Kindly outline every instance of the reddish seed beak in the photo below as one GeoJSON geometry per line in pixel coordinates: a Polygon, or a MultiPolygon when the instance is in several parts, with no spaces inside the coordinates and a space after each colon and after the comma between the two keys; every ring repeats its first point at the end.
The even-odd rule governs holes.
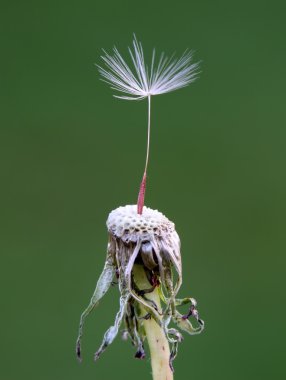
{"type": "Polygon", "coordinates": [[[141,215],[143,210],[144,204],[145,195],[146,187],[146,172],[144,172],[144,173],[140,187],[139,194],[138,193],[137,209],[137,213],[141,215]]]}

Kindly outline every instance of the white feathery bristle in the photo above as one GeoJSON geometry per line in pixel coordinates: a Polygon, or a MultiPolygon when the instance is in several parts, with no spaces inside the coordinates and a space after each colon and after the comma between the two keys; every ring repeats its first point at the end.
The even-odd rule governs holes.
{"type": "Polygon", "coordinates": [[[176,90],[186,86],[195,80],[199,63],[191,63],[192,59],[192,51],[187,51],[179,58],[167,57],[162,53],[156,66],[155,48],[153,51],[151,63],[150,67],[145,64],[143,49],[141,43],[137,41],[136,37],[134,34],[133,47],[133,51],[129,48],[129,53],[134,67],[130,68],[115,46],[113,49],[113,55],[109,55],[105,50],[101,57],[107,67],[104,68],[98,65],[99,71],[103,78],[103,81],[107,82],[114,90],[124,93],[126,95],[114,95],[115,97],[130,100],[139,100],[149,96],[162,94],[176,90]]]}

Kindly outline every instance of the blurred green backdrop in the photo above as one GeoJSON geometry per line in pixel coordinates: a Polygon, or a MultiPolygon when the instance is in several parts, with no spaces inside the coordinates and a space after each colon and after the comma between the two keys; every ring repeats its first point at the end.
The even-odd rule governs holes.
{"type": "Polygon", "coordinates": [[[196,60],[202,60],[200,80],[185,89],[153,99],[151,158],[146,205],[160,210],[175,222],[182,241],[184,280],[181,295],[197,297],[201,316],[207,324],[202,336],[185,338],[175,363],[175,379],[220,380],[284,379],[285,373],[285,285],[285,137],[285,72],[286,62],[285,39],[285,2],[281,1],[120,1],[53,1],[2,1],[0,6],[1,20],[1,116],[0,140],[1,172],[1,321],[0,380],[151,379],[149,359],[143,362],[133,359],[134,348],[118,339],[95,365],[92,360],[93,352],[98,348],[105,330],[112,322],[118,307],[118,290],[113,288],[87,322],[83,344],[84,361],[81,365],[76,361],[74,349],[80,313],[88,302],[104,262],[107,237],[105,222],[109,211],[118,206],[135,202],[144,164],[147,102],[128,102],[114,99],[108,86],[100,81],[94,63],[99,61],[102,48],[110,50],[114,44],[125,54],[135,32],[147,52],[155,46],[160,51],[181,53],[188,47],[196,50],[196,60]]]}

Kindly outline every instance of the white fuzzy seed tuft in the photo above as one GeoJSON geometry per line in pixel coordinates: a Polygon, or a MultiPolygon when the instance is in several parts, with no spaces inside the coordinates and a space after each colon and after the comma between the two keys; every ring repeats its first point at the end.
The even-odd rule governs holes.
{"type": "Polygon", "coordinates": [[[114,95],[115,97],[130,100],[139,100],[149,96],[162,94],[177,90],[186,86],[195,80],[199,63],[192,63],[192,52],[186,50],[184,54],[179,58],[169,58],[162,52],[156,64],[155,49],[153,51],[150,67],[145,63],[143,49],[141,43],[137,41],[136,37],[134,34],[133,45],[133,52],[129,47],[129,53],[134,67],[130,67],[123,58],[115,46],[113,50],[113,55],[108,54],[105,50],[101,57],[105,64],[106,68],[97,65],[100,73],[106,82],[115,90],[131,96],[122,96],[114,95]]]}

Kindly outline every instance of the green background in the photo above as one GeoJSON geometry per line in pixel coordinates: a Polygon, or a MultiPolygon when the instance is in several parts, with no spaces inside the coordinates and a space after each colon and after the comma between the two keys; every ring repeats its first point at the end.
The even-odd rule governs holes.
{"type": "Polygon", "coordinates": [[[88,302],[104,262],[107,239],[105,223],[108,213],[116,207],[135,202],[144,164],[147,102],[130,102],[114,99],[108,86],[100,81],[94,62],[100,63],[101,47],[110,50],[114,43],[125,56],[134,31],[148,53],[154,46],[160,51],[181,53],[188,47],[196,50],[195,60],[202,60],[200,79],[186,89],[153,98],[151,156],[146,204],[158,209],[175,222],[182,241],[184,283],[180,294],[197,298],[201,317],[206,321],[206,331],[199,337],[185,337],[175,363],[175,379],[220,380],[284,379],[285,373],[285,186],[285,129],[286,111],[285,102],[286,34],[284,1],[104,1],[2,1],[0,6],[1,52],[0,94],[1,236],[1,313],[0,380],[151,379],[149,358],[144,361],[133,360],[134,347],[118,338],[97,363],[91,358],[101,342],[104,331],[111,325],[118,307],[118,290],[113,288],[87,322],[83,344],[84,361],[80,366],[75,357],[75,343],[80,313],[88,302]]]}

